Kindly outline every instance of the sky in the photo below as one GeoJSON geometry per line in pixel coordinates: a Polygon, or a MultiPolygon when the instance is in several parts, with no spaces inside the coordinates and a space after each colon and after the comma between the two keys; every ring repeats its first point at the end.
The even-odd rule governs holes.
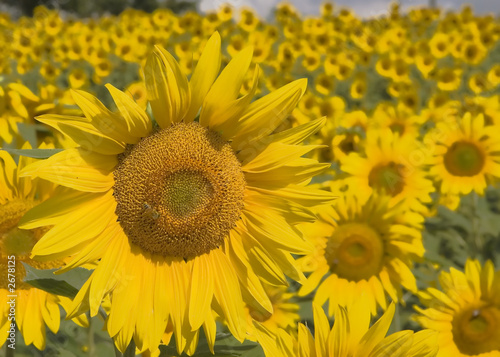
{"type": "MultiPolygon", "coordinates": [[[[367,17],[377,16],[386,13],[393,0],[338,0],[334,1],[336,7],[344,6],[353,9],[358,16],[367,17]]],[[[204,11],[216,9],[224,3],[228,3],[237,8],[245,6],[248,6],[256,10],[262,17],[266,17],[274,7],[281,0],[201,0],[200,5],[200,9],[204,11]]],[[[473,6],[475,12],[481,14],[493,12],[500,15],[500,0],[436,0],[439,6],[446,9],[460,9],[462,5],[469,3],[473,6]]],[[[311,0],[307,1],[295,0],[289,0],[303,15],[314,15],[319,13],[319,8],[323,0],[311,0]]],[[[419,6],[428,4],[429,0],[399,0],[404,10],[414,6],[419,6]]]]}

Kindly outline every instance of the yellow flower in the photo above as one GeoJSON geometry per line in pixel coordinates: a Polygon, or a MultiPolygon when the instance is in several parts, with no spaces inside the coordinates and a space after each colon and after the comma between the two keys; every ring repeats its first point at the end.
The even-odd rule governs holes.
{"type": "Polygon", "coordinates": [[[462,71],[457,68],[446,67],[442,67],[437,70],[436,78],[437,80],[437,85],[440,90],[447,91],[455,91],[460,87],[461,83],[462,71]]]}
{"type": "Polygon", "coordinates": [[[425,308],[414,306],[420,314],[414,318],[423,327],[437,332],[439,348],[438,357],[463,357],[474,356],[489,357],[500,356],[500,275],[498,269],[496,272],[491,261],[487,261],[483,266],[476,260],[468,259],[465,265],[465,273],[452,267],[449,272],[441,272],[439,279],[442,290],[430,288],[418,294],[425,308]]]}
{"type": "Polygon", "coordinates": [[[75,89],[79,89],[87,86],[89,83],[88,77],[84,69],[80,68],[75,68],[69,73],[68,80],[71,88],[75,89]]]}
{"type": "Polygon", "coordinates": [[[492,86],[498,86],[500,83],[500,64],[496,64],[488,71],[487,78],[491,85],[492,86]]]}
{"type": "Polygon", "coordinates": [[[259,24],[260,22],[257,16],[253,10],[251,9],[243,9],[240,13],[240,19],[238,23],[238,26],[242,29],[247,32],[251,32],[254,31],[259,24]]]}
{"type": "Polygon", "coordinates": [[[470,89],[477,95],[482,93],[491,89],[491,87],[485,74],[483,73],[476,73],[469,78],[468,84],[470,89]]]}
{"type": "Polygon", "coordinates": [[[436,58],[440,59],[448,55],[449,51],[449,47],[448,47],[450,43],[448,35],[444,33],[440,32],[439,32],[435,34],[434,35],[429,42],[429,46],[431,54],[436,58]]]}
{"type": "Polygon", "coordinates": [[[481,63],[486,56],[488,52],[486,47],[482,45],[479,41],[469,41],[461,45],[461,58],[467,63],[474,65],[481,63]]]}
{"type": "Polygon", "coordinates": [[[424,161],[425,152],[422,151],[414,140],[400,138],[398,134],[386,129],[368,131],[365,147],[366,157],[352,152],[341,161],[341,170],[351,176],[346,179],[351,187],[356,187],[357,195],[362,199],[366,199],[374,192],[389,195],[391,199],[390,204],[394,205],[402,201],[404,206],[418,212],[426,212],[426,207],[422,204],[431,202],[430,193],[435,191],[431,181],[426,178],[427,174],[424,170],[425,160],[424,161]]]}
{"type": "Polygon", "coordinates": [[[467,112],[461,120],[449,122],[445,121],[437,123],[436,129],[427,134],[424,140],[424,144],[433,151],[428,163],[431,165],[429,173],[440,186],[440,191],[444,194],[467,194],[473,191],[482,195],[488,183],[500,176],[500,155],[499,157],[500,141],[496,126],[485,126],[483,114],[474,117],[467,112]]]}
{"type": "Polygon", "coordinates": [[[335,83],[333,78],[329,76],[324,73],[320,73],[315,79],[315,88],[317,92],[323,95],[328,96],[334,89],[334,87],[335,83]]]}
{"type": "Polygon", "coordinates": [[[398,206],[389,208],[387,196],[374,195],[367,201],[360,200],[353,192],[357,186],[349,186],[348,192],[342,193],[343,198],[338,198],[333,207],[324,207],[318,212],[319,220],[313,223],[304,223],[299,226],[304,235],[316,247],[313,252],[298,260],[304,272],[312,272],[299,291],[299,296],[304,296],[316,290],[313,301],[321,306],[328,300],[329,314],[332,315],[337,305],[349,306],[361,296],[365,296],[367,305],[372,315],[377,315],[377,306],[387,309],[386,294],[395,302],[402,300],[402,286],[411,291],[416,292],[416,280],[411,270],[414,260],[422,258],[424,251],[420,230],[423,219],[419,214],[404,211],[398,206]]]}
{"type": "MultiPolygon", "coordinates": [[[[46,325],[53,333],[57,333],[61,319],[59,305],[68,310],[71,302],[69,298],[54,295],[33,287],[23,281],[26,273],[21,261],[39,269],[49,269],[61,266],[61,261],[36,262],[29,258],[33,246],[43,235],[49,229],[43,228],[37,228],[29,230],[22,230],[18,228],[18,223],[23,214],[38,203],[48,198],[53,190],[53,185],[46,182],[36,182],[26,178],[18,177],[18,171],[34,160],[21,156],[18,166],[6,151],[0,151],[0,215],[0,264],[3,275],[0,282],[0,301],[1,305],[0,330],[0,347],[4,344],[9,334],[12,324],[17,325],[27,345],[32,344],[41,351],[45,348],[46,340],[46,325]],[[12,299],[15,294],[15,306],[11,311],[9,303],[12,299]],[[15,272],[7,273],[12,267],[9,262],[15,262],[15,272]],[[15,277],[15,281],[8,281],[11,275],[15,277]],[[8,316],[15,309],[15,315],[8,316]]],[[[84,326],[88,321],[80,315],[75,321],[84,326]]],[[[29,144],[22,148],[29,149],[29,144]]]]}
{"type": "Polygon", "coordinates": [[[295,294],[287,291],[286,287],[280,286],[278,287],[264,284],[263,286],[272,304],[272,313],[268,312],[257,306],[257,307],[246,305],[245,310],[247,314],[247,325],[246,329],[250,340],[256,340],[254,323],[257,322],[265,327],[273,333],[277,333],[278,329],[282,329],[292,334],[297,328],[297,323],[300,318],[299,313],[299,305],[291,301],[295,294]]]}
{"type": "Polygon", "coordinates": [[[140,109],[146,110],[148,101],[146,87],[144,83],[142,82],[133,82],[125,89],[125,93],[126,93],[142,108],[140,109]]]}
{"type": "Polygon", "coordinates": [[[279,356],[288,357],[325,357],[329,356],[342,357],[362,357],[366,356],[375,357],[435,357],[438,351],[436,333],[427,329],[415,333],[410,330],[399,331],[386,336],[392,321],[396,307],[392,303],[387,310],[379,320],[370,327],[370,312],[361,298],[359,302],[350,308],[337,306],[335,316],[335,323],[331,328],[328,320],[320,306],[313,304],[314,324],[314,338],[307,326],[299,323],[298,337],[294,337],[281,330],[276,337],[262,325],[259,326],[258,339],[264,350],[266,356],[271,357],[279,356]]]}
{"type": "Polygon", "coordinates": [[[312,177],[330,166],[302,157],[317,147],[298,145],[307,137],[318,130],[325,119],[314,120],[302,126],[271,135],[293,110],[306,88],[306,80],[295,81],[252,103],[260,68],[255,67],[253,87],[246,96],[238,95],[252,61],[252,48],[243,49],[218,75],[221,58],[219,34],[215,33],[207,43],[189,83],[172,56],[159,46],[149,57],[144,68],[146,88],[155,122],[125,93],[107,85],[119,111],[113,114],[96,97],[81,91],[73,91],[75,101],[87,118],[52,115],[40,116],[38,120],[54,127],[72,138],[81,147],[64,151],[27,167],[22,174],[42,178],[66,186],[68,190],[36,207],[23,218],[22,227],[55,226],[33,249],[34,257],[73,257],[64,270],[100,259],[95,270],[76,296],[70,316],[86,311],[95,316],[103,298],[110,296],[111,304],[106,326],[118,349],[123,352],[133,337],[139,351],[157,351],[160,340],[167,344],[174,333],[178,352],[193,353],[197,345],[199,330],[203,326],[212,352],[216,332],[212,308],[220,315],[236,338],[241,341],[245,338],[244,301],[260,305],[261,310],[272,311],[272,304],[262,286],[261,280],[276,286],[288,284],[283,272],[299,282],[305,279],[290,254],[303,254],[311,248],[291,226],[310,218],[308,206],[331,200],[330,194],[303,186],[312,177]]]}
{"type": "Polygon", "coordinates": [[[417,67],[424,77],[424,78],[428,78],[431,71],[435,68],[437,63],[435,58],[429,53],[419,53],[416,58],[415,61],[417,67]]]}
{"type": "Polygon", "coordinates": [[[350,96],[354,99],[360,99],[364,97],[366,93],[367,87],[367,83],[366,76],[365,74],[361,72],[361,73],[357,74],[351,84],[350,91],[350,96]]]}

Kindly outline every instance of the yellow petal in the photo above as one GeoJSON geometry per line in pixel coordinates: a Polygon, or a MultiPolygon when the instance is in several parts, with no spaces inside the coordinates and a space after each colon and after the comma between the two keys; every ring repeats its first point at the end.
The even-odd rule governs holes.
{"type": "Polygon", "coordinates": [[[208,41],[202,53],[190,80],[191,96],[191,102],[187,113],[184,118],[184,122],[192,122],[198,113],[203,102],[206,96],[217,76],[219,72],[221,60],[221,39],[219,33],[215,32],[208,41]]]}
{"type": "Polygon", "coordinates": [[[56,154],[45,160],[41,160],[34,163],[25,168],[22,172],[23,176],[39,177],[60,185],[87,192],[102,192],[110,190],[114,184],[113,170],[117,163],[117,158],[114,156],[103,155],[95,153],[90,153],[81,149],[76,148],[74,149],[68,149],[56,154]]]}
{"type": "Polygon", "coordinates": [[[250,160],[242,162],[242,171],[247,172],[258,173],[267,171],[281,167],[317,148],[324,147],[320,145],[288,145],[280,143],[272,143],[255,157],[250,160]]]}
{"type": "Polygon", "coordinates": [[[224,122],[227,118],[224,113],[232,106],[238,97],[247,72],[251,63],[253,51],[252,47],[247,47],[235,56],[224,69],[210,89],[205,98],[200,116],[200,124],[211,129],[224,122]]]}
{"type": "Polygon", "coordinates": [[[98,130],[91,124],[87,118],[54,114],[48,114],[36,117],[37,120],[47,125],[52,127],[70,138],[83,148],[87,150],[103,154],[112,155],[122,153],[125,149],[126,143],[118,141],[111,137],[104,134],[98,130]]]}
{"type": "Polygon", "coordinates": [[[394,315],[395,309],[395,304],[391,303],[387,310],[383,315],[368,331],[362,338],[360,342],[360,345],[356,352],[356,357],[368,356],[373,349],[379,342],[383,340],[391,324],[394,315]]]}
{"type": "Polygon", "coordinates": [[[152,123],[146,113],[130,96],[114,87],[110,83],[105,85],[109,91],[120,113],[125,120],[130,134],[139,138],[148,136],[152,129],[152,123]]]}
{"type": "Polygon", "coordinates": [[[224,314],[229,329],[235,338],[241,342],[245,337],[246,332],[242,329],[245,324],[244,316],[243,303],[240,291],[240,287],[238,279],[228,260],[227,256],[218,248],[213,251],[213,259],[209,259],[212,265],[212,272],[216,277],[214,280],[214,294],[224,314]]]}
{"type": "Polygon", "coordinates": [[[190,88],[186,77],[182,72],[176,60],[166,50],[159,46],[155,46],[155,50],[148,58],[144,69],[147,94],[155,120],[161,128],[168,128],[171,124],[179,122],[184,118],[190,105],[190,88]]]}
{"type": "Polygon", "coordinates": [[[205,320],[205,315],[211,311],[211,304],[214,292],[214,284],[209,264],[207,259],[214,259],[211,253],[199,256],[194,259],[191,281],[191,290],[189,300],[189,320],[192,330],[198,330],[205,320]]]}
{"type": "Polygon", "coordinates": [[[84,91],[78,90],[71,90],[72,96],[75,102],[81,109],[86,117],[91,120],[92,125],[99,131],[105,135],[110,137],[118,141],[132,144],[137,142],[137,138],[130,133],[125,119],[118,115],[111,112],[94,96],[84,91]]]}
{"type": "Polygon", "coordinates": [[[288,117],[299,101],[305,91],[307,84],[307,79],[299,79],[280,88],[252,103],[244,113],[238,123],[237,131],[233,139],[234,145],[251,140],[258,140],[270,134],[288,117]]]}

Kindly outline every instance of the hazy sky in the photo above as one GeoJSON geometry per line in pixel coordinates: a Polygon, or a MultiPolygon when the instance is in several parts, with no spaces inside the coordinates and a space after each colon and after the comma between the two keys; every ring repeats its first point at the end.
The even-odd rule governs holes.
{"type": "MultiPolygon", "coordinates": [[[[337,0],[333,3],[338,7],[344,6],[349,7],[355,11],[360,16],[366,17],[375,16],[385,13],[393,0],[337,0]]],[[[228,3],[236,7],[249,6],[256,10],[262,16],[267,16],[273,7],[281,1],[279,0],[201,0],[200,9],[204,11],[218,8],[221,4],[228,3]]],[[[492,12],[498,14],[500,13],[500,0],[436,0],[439,6],[449,9],[459,9],[462,5],[467,3],[472,5],[476,13],[487,13],[492,12]]],[[[323,0],[312,0],[306,1],[294,0],[289,1],[304,14],[319,14],[319,7],[323,0]]],[[[428,0],[399,0],[404,9],[414,6],[418,6],[428,4],[428,0]]]]}

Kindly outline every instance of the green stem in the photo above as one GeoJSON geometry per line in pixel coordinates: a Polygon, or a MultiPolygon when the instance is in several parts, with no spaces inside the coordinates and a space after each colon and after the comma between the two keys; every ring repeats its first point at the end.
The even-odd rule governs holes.
{"type": "Polygon", "coordinates": [[[8,357],[14,357],[15,353],[15,349],[9,348],[8,346],[8,342],[5,343],[6,352],[5,356],[8,357]]]}
{"type": "Polygon", "coordinates": [[[87,313],[87,317],[89,321],[88,334],[88,353],[89,357],[94,357],[95,355],[95,351],[94,334],[92,326],[93,326],[92,321],[92,317],[91,319],[90,313],[87,313]]]}
{"type": "Polygon", "coordinates": [[[477,213],[478,195],[474,192],[472,192],[471,197],[471,210],[472,232],[473,254],[472,258],[476,258],[482,250],[482,245],[483,245],[481,236],[479,233],[479,221],[477,213]]]}

